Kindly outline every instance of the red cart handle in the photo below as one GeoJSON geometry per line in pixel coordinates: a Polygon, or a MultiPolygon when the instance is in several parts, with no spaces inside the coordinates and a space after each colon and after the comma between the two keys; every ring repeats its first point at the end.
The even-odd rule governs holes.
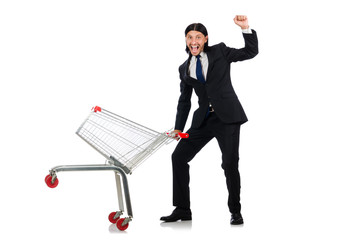
{"type": "Polygon", "coordinates": [[[187,133],[183,133],[181,132],[177,134],[179,137],[183,139],[184,138],[188,138],[189,136],[189,134],[187,133]]]}
{"type": "Polygon", "coordinates": [[[177,138],[178,137],[182,139],[184,138],[188,138],[189,136],[189,134],[188,133],[176,132],[166,132],[167,134],[168,135],[173,138],[177,138]]]}

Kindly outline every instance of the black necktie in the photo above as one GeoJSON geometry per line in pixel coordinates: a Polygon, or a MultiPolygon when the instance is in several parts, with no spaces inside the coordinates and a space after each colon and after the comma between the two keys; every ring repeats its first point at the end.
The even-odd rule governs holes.
{"type": "Polygon", "coordinates": [[[196,67],[196,74],[197,78],[201,83],[205,83],[206,82],[202,72],[202,67],[200,59],[200,55],[197,55],[196,58],[197,58],[196,67]]]}

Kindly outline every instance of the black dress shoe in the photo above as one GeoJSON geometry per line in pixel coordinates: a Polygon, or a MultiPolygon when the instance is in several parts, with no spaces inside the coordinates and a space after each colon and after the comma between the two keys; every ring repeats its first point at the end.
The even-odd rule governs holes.
{"type": "Polygon", "coordinates": [[[244,223],[243,220],[242,215],[239,213],[233,213],[231,216],[230,224],[233,225],[240,225],[244,223]]]}
{"type": "Polygon", "coordinates": [[[161,221],[170,222],[174,222],[180,220],[184,221],[187,220],[192,220],[192,214],[190,209],[188,209],[176,208],[172,213],[172,214],[168,216],[164,216],[160,218],[161,221]]]}

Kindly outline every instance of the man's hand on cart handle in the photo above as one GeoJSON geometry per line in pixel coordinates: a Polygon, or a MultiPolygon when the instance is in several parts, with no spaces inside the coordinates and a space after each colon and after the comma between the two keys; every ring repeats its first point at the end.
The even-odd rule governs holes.
{"type": "Polygon", "coordinates": [[[174,130],[170,133],[169,134],[170,136],[175,139],[178,140],[181,138],[188,138],[189,136],[189,134],[187,133],[182,133],[182,131],[178,130],[174,130]]]}

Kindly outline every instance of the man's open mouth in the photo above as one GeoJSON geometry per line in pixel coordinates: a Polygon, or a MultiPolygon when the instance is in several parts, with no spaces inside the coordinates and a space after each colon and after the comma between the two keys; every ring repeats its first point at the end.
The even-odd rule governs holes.
{"type": "Polygon", "coordinates": [[[194,45],[190,45],[191,49],[192,52],[195,53],[198,51],[199,47],[200,46],[194,45]]]}

